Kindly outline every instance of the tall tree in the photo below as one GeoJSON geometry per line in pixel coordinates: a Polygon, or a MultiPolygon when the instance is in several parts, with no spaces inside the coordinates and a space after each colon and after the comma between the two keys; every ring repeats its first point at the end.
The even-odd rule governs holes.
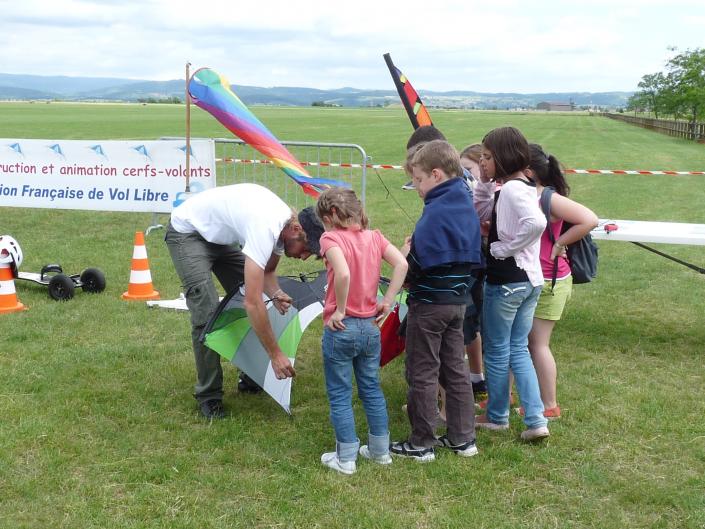
{"type": "Polygon", "coordinates": [[[662,72],[657,73],[644,75],[638,85],[640,89],[634,96],[634,104],[643,106],[647,110],[653,112],[658,120],[659,113],[664,107],[665,90],[667,83],[666,78],[662,72]]]}
{"type": "Polygon", "coordinates": [[[687,50],[677,55],[668,61],[667,65],[666,88],[672,93],[668,97],[671,101],[677,114],[685,116],[694,124],[699,119],[705,119],[705,49],[698,48],[694,50],[687,50]]]}
{"type": "Polygon", "coordinates": [[[651,103],[641,92],[637,92],[630,96],[626,106],[626,110],[634,112],[635,116],[639,112],[649,111],[651,109],[650,105],[651,103]]]}

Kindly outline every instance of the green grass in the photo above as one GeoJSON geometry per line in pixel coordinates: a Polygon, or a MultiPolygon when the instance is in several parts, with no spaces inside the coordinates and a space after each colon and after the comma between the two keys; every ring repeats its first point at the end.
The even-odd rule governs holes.
{"type": "MultiPolygon", "coordinates": [[[[35,271],[48,262],[60,262],[69,273],[94,265],[105,271],[109,287],[101,296],[78,293],[70,303],[52,302],[41,287],[17,282],[17,291],[28,312],[0,316],[0,527],[132,528],[313,527],[416,528],[465,527],[490,528],[702,528],[705,524],[705,414],[702,354],[705,341],[705,277],[626,243],[600,242],[600,268],[597,282],[576,287],[567,315],[555,330],[553,346],[559,367],[559,400],[565,416],[552,424],[549,442],[538,446],[520,444],[521,421],[512,415],[510,433],[478,432],[479,456],[465,460],[442,451],[431,465],[398,460],[388,469],[361,461],[355,476],[342,477],[320,466],[319,455],[333,446],[320,360],[320,322],[313,322],[300,345],[290,419],[267,397],[236,394],[236,371],[225,365],[226,404],[232,412],[226,420],[210,424],[199,419],[191,393],[194,375],[187,314],[155,310],[119,299],[128,284],[133,232],[150,225],[151,215],[138,214],[2,208],[2,231],[18,238],[25,252],[24,270],[35,271]]],[[[436,123],[458,147],[477,141],[493,127],[512,123],[556,155],[567,167],[586,168],[703,170],[705,147],[596,116],[434,111],[436,123]]],[[[159,105],[0,104],[0,138],[146,139],[183,134],[183,107],[159,105]]],[[[573,196],[604,217],[703,223],[703,176],[571,176],[573,196]]],[[[377,163],[400,163],[410,128],[402,110],[298,109],[255,108],[255,113],[282,139],[360,143],[377,163]]],[[[371,172],[368,190],[368,212],[374,224],[397,243],[413,228],[371,172]]],[[[402,362],[398,360],[381,370],[393,438],[405,437],[409,428],[400,409],[406,398],[402,362]]],[[[164,299],[178,296],[179,284],[159,230],[147,238],[153,281],[164,299]]],[[[414,193],[398,191],[406,176],[394,170],[380,173],[395,198],[413,219],[422,209],[414,193]]],[[[194,136],[229,137],[229,133],[198,109],[194,113],[194,136]]],[[[705,261],[700,247],[661,246],[666,251],[703,266],[705,261]]],[[[321,263],[285,262],[281,271],[313,270],[321,263]]],[[[364,433],[364,414],[357,403],[358,433],[364,433]]]]}

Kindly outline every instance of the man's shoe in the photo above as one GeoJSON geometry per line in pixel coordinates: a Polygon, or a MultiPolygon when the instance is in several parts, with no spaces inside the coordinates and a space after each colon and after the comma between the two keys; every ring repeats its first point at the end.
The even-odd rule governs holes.
{"type": "Polygon", "coordinates": [[[382,465],[388,465],[392,463],[392,458],[389,453],[381,455],[374,456],[370,453],[368,445],[361,445],[359,451],[360,455],[365,458],[382,465]]]}
{"type": "Polygon", "coordinates": [[[356,461],[351,461],[343,462],[339,460],[337,452],[330,452],[322,454],[321,459],[322,464],[342,474],[350,475],[356,472],[356,461]]]}
{"type": "Polygon", "coordinates": [[[448,439],[447,435],[443,435],[437,438],[438,442],[444,447],[448,448],[458,455],[465,457],[471,457],[478,454],[478,450],[476,446],[475,441],[469,441],[465,443],[457,445],[452,444],[448,439]]]}
{"type": "Polygon", "coordinates": [[[400,188],[403,190],[415,190],[415,185],[414,187],[413,181],[409,181],[400,188]]]}
{"type": "Polygon", "coordinates": [[[200,403],[200,411],[203,416],[208,419],[221,419],[225,417],[225,412],[222,401],[217,399],[212,399],[200,403]]]}
{"type": "Polygon", "coordinates": [[[521,439],[525,441],[534,441],[544,439],[550,435],[548,428],[544,426],[541,427],[525,429],[521,434],[521,439]]]}
{"type": "Polygon", "coordinates": [[[264,390],[256,383],[256,382],[243,372],[240,372],[238,384],[238,390],[239,392],[256,394],[264,390]]]}
{"type": "Polygon", "coordinates": [[[390,453],[396,456],[412,458],[420,462],[431,462],[435,460],[435,452],[433,447],[425,448],[414,448],[409,441],[391,443],[390,448],[390,453]]]}
{"type": "Polygon", "coordinates": [[[475,417],[475,427],[495,431],[505,430],[509,429],[509,424],[503,424],[490,422],[486,415],[480,415],[475,417]]]}

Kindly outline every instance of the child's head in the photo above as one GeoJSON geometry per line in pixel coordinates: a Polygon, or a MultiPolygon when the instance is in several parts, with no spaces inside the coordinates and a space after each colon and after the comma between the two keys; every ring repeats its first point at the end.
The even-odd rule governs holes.
{"type": "Polygon", "coordinates": [[[478,178],[480,174],[479,171],[479,164],[483,149],[482,144],[472,144],[461,151],[460,156],[461,165],[467,170],[469,171],[474,178],[478,178]]]}
{"type": "Polygon", "coordinates": [[[422,126],[416,129],[409,138],[406,146],[407,150],[421,143],[429,142],[435,140],[446,140],[445,136],[437,128],[432,125],[422,126]]]}
{"type": "Polygon", "coordinates": [[[369,222],[361,203],[353,190],[339,187],[335,187],[326,190],[319,196],[316,207],[317,214],[327,229],[345,229],[350,227],[359,226],[360,229],[367,229],[369,222]]]}
{"type": "Polygon", "coordinates": [[[565,178],[559,162],[553,155],[548,155],[539,144],[529,144],[530,156],[529,175],[540,184],[544,186],[551,186],[555,188],[556,192],[564,196],[569,196],[570,188],[565,178]]]}
{"type": "Polygon", "coordinates": [[[481,164],[486,175],[491,179],[503,181],[508,177],[527,168],[530,160],[528,142],[520,131],[513,127],[501,127],[491,130],[483,139],[483,153],[481,164]]]}
{"type": "Polygon", "coordinates": [[[454,147],[444,140],[435,140],[425,143],[420,143],[408,150],[405,170],[411,175],[416,189],[420,197],[424,198],[429,191],[446,180],[460,176],[462,172],[462,167],[460,163],[460,158],[454,147]]]}

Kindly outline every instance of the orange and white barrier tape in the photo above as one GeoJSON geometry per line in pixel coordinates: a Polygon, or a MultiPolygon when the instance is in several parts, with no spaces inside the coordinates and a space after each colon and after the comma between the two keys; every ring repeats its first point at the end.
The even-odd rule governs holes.
{"type": "MultiPolygon", "coordinates": [[[[303,166],[335,167],[352,168],[362,168],[364,164],[344,163],[320,162],[299,161],[299,163],[303,166]]],[[[272,162],[268,160],[247,159],[227,158],[218,158],[215,162],[230,163],[257,164],[272,164],[272,162]]],[[[377,169],[393,169],[402,170],[405,168],[401,165],[379,164],[367,164],[363,167],[377,169]]]]}
{"type": "MultiPolygon", "coordinates": [[[[573,174],[604,174],[627,175],[705,175],[705,171],[697,171],[643,170],[622,170],[600,169],[565,169],[564,173],[573,174]]],[[[300,163],[304,166],[334,167],[351,168],[362,168],[363,164],[347,163],[319,162],[313,162],[305,161],[300,163]]],[[[217,158],[216,162],[227,163],[260,164],[273,164],[268,160],[227,158],[217,158]]],[[[400,165],[384,164],[367,164],[363,167],[370,169],[380,169],[403,170],[404,166],[400,165]]]]}
{"type": "Polygon", "coordinates": [[[676,171],[644,170],[619,170],[597,169],[565,169],[563,172],[571,174],[605,174],[628,175],[705,175],[705,171],[676,171]]]}

